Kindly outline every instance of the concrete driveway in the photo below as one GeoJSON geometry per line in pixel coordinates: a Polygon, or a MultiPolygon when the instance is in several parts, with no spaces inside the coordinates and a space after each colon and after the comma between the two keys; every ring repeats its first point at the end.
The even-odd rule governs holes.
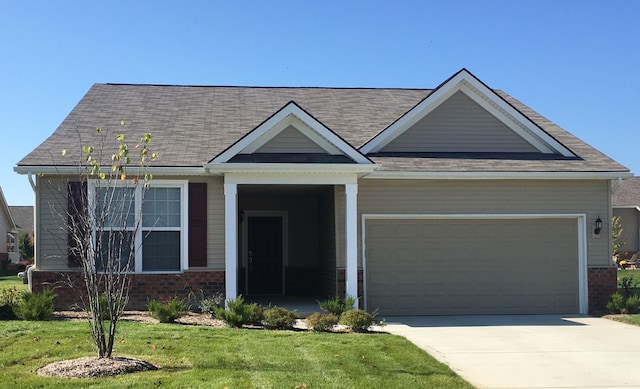
{"type": "Polygon", "coordinates": [[[477,388],[640,388],[640,327],[623,324],[606,319],[583,316],[568,317],[547,315],[525,316],[388,317],[384,331],[403,336],[451,368],[458,374],[477,388]]]}

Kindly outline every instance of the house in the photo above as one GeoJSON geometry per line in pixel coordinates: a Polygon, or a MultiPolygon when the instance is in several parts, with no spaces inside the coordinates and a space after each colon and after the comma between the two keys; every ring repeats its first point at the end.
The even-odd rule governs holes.
{"type": "MultiPolygon", "coordinates": [[[[25,233],[29,235],[33,243],[34,233],[34,206],[9,206],[10,212],[14,220],[16,225],[16,229],[15,231],[18,238],[25,233]]],[[[25,259],[30,259],[28,258],[18,258],[15,262],[25,259]]]]}
{"type": "Polygon", "coordinates": [[[620,250],[621,252],[636,253],[640,251],[640,177],[635,177],[623,181],[615,190],[612,196],[613,216],[620,217],[621,226],[623,230],[622,235],[622,239],[625,243],[620,250]]]}
{"type": "Polygon", "coordinates": [[[12,215],[1,188],[0,189],[0,235],[5,242],[5,244],[0,247],[0,269],[6,269],[9,263],[19,261],[18,244],[18,228],[12,215]]]}
{"type": "MultiPolygon", "coordinates": [[[[98,143],[95,127],[118,134],[120,120],[126,120],[129,140],[151,132],[153,149],[161,154],[152,167],[159,209],[174,209],[175,221],[146,241],[135,237],[138,250],[132,277],[131,306],[143,306],[150,299],[222,291],[228,297],[265,295],[360,296],[360,306],[384,315],[588,313],[602,310],[616,286],[616,269],[612,261],[610,230],[612,181],[631,177],[630,171],[502,91],[490,88],[464,68],[433,89],[242,87],[95,84],[50,137],[17,164],[15,171],[28,176],[36,186],[36,259],[30,282],[35,289],[56,284],[73,270],[60,214],[65,214],[66,203],[52,188],[64,188],[78,170],[68,159],[79,156],[81,146],[98,143]],[[597,219],[603,220],[601,230],[594,228],[597,219]]],[[[59,303],[71,303],[77,296],[61,287],[57,290],[59,303]]]]}

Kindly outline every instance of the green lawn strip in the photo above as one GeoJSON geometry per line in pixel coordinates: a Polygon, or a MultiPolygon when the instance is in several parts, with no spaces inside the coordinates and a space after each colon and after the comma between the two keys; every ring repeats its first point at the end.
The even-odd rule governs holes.
{"type": "Polygon", "coordinates": [[[619,270],[618,269],[617,276],[618,281],[625,277],[630,277],[639,284],[640,284],[640,270],[621,270],[623,269],[619,270]]]}
{"type": "Polygon", "coordinates": [[[82,322],[35,322],[7,321],[0,323],[0,370],[3,376],[2,385],[13,387],[79,388],[176,387],[203,388],[293,388],[305,384],[309,388],[397,388],[414,387],[473,388],[448,368],[403,338],[387,334],[339,334],[304,332],[224,329],[166,324],[122,323],[113,355],[134,357],[152,362],[163,367],[159,371],[138,373],[102,379],[64,379],[40,377],[34,374],[38,368],[54,361],[95,355],[88,334],[87,324],[82,322]]]}
{"type": "Polygon", "coordinates": [[[17,276],[18,271],[1,270],[0,273],[0,289],[7,289],[15,286],[18,290],[22,290],[27,291],[28,289],[28,285],[23,283],[22,279],[17,276]]]}
{"type": "Polygon", "coordinates": [[[626,315],[622,315],[608,316],[613,320],[621,322],[638,326],[640,326],[640,314],[630,314],[626,315]]]}

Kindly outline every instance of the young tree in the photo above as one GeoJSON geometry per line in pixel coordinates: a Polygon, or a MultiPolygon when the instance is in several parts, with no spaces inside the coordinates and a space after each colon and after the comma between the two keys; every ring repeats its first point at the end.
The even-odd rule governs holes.
{"type": "MultiPolygon", "coordinates": [[[[149,162],[157,158],[157,154],[150,152],[151,134],[143,134],[138,144],[132,148],[127,144],[124,133],[116,136],[117,149],[109,159],[110,166],[103,166],[104,155],[95,155],[94,146],[82,146],[83,161],[77,177],[68,183],[66,224],[69,248],[69,261],[80,269],[84,283],[83,303],[93,340],[97,348],[99,358],[111,358],[118,322],[128,302],[130,283],[129,275],[134,267],[136,249],[136,234],[141,233],[141,205],[146,191],[152,178],[148,171],[149,162]]],[[[77,288],[73,281],[69,278],[70,288],[77,288]]],[[[98,134],[102,133],[101,129],[97,129],[98,134]]]]}
{"type": "Polygon", "coordinates": [[[619,216],[613,216],[612,219],[612,246],[613,254],[617,259],[619,252],[619,250],[626,244],[626,240],[622,239],[623,228],[622,227],[621,221],[619,216]]]}
{"type": "Polygon", "coordinates": [[[22,260],[32,260],[34,255],[34,247],[33,243],[32,238],[27,232],[20,234],[19,239],[19,253],[22,260]]]}

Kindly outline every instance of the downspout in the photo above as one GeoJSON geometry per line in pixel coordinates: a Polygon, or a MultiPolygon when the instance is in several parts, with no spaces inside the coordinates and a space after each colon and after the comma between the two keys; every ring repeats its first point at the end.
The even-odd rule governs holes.
{"type": "Polygon", "coordinates": [[[616,192],[619,187],[621,186],[623,179],[622,177],[618,177],[616,182],[613,184],[612,189],[612,194],[616,192]]]}
{"type": "Polygon", "coordinates": [[[30,292],[33,292],[32,271],[38,267],[38,247],[37,230],[36,226],[39,225],[38,221],[37,192],[37,186],[33,176],[33,173],[29,171],[27,174],[27,177],[32,188],[34,195],[34,209],[33,211],[34,215],[33,236],[33,250],[34,248],[33,258],[34,262],[32,267],[28,269],[27,274],[27,280],[30,292]]]}

